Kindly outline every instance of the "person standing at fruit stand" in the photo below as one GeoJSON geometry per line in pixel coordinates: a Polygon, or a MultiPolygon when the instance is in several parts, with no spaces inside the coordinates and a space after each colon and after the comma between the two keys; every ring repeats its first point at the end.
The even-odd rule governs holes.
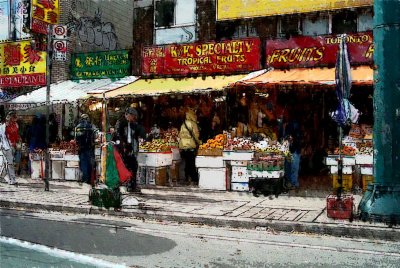
{"type": "Polygon", "coordinates": [[[185,174],[186,182],[188,182],[193,185],[194,183],[198,184],[198,175],[196,169],[195,162],[195,158],[197,153],[197,149],[200,144],[199,135],[199,131],[197,123],[197,116],[193,110],[189,109],[186,113],[186,118],[181,127],[179,135],[180,140],[179,141],[179,148],[181,152],[181,157],[185,162],[185,174]]]}
{"type": "Polygon", "coordinates": [[[92,171],[94,167],[94,157],[95,137],[96,129],[90,121],[88,114],[82,114],[78,124],[75,129],[75,139],[79,147],[79,153],[80,169],[82,173],[82,182],[89,184],[93,183],[92,182],[92,171]]]}
{"type": "Polygon", "coordinates": [[[287,124],[284,130],[284,135],[285,139],[289,141],[289,150],[291,154],[291,159],[285,161],[285,170],[286,178],[287,182],[291,184],[289,187],[299,188],[298,173],[299,175],[300,164],[302,136],[301,127],[299,121],[299,113],[294,110],[291,110],[289,119],[287,124]]]}
{"type": "Polygon", "coordinates": [[[125,118],[123,118],[117,122],[115,127],[116,131],[114,139],[118,145],[118,149],[123,159],[123,161],[127,169],[131,171],[133,175],[127,186],[127,191],[133,192],[136,188],[136,177],[138,166],[137,159],[137,155],[139,151],[139,138],[145,139],[146,135],[144,127],[138,123],[138,113],[136,109],[132,107],[128,107],[125,111],[125,118]]]}

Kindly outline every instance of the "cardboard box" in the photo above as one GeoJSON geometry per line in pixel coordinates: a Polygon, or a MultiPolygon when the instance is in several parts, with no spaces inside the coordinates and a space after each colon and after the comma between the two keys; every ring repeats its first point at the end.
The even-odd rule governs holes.
{"type": "Polygon", "coordinates": [[[358,154],[355,156],[356,162],[356,164],[361,165],[373,165],[373,156],[371,155],[366,155],[358,154]]]}
{"type": "Polygon", "coordinates": [[[69,167],[65,167],[65,180],[68,180],[75,181],[79,180],[80,176],[80,172],[79,168],[69,167]]]}
{"type": "Polygon", "coordinates": [[[369,184],[373,184],[374,183],[374,179],[373,175],[362,175],[362,188],[364,193],[366,191],[369,184]]]}
{"type": "Polygon", "coordinates": [[[31,178],[33,179],[37,179],[42,178],[42,174],[44,174],[45,163],[44,161],[40,161],[32,160],[30,161],[31,173],[31,178]]]}
{"type": "Polygon", "coordinates": [[[224,164],[223,157],[219,156],[216,157],[212,156],[197,156],[195,162],[196,167],[199,168],[223,168],[224,166],[224,164]]]}
{"type": "Polygon", "coordinates": [[[168,180],[167,167],[146,167],[146,183],[150,185],[164,186],[166,185],[168,180]]]}
{"type": "Polygon", "coordinates": [[[232,182],[231,185],[231,190],[234,191],[249,191],[249,183],[247,182],[248,183],[242,182],[232,182]]]}
{"type": "MultiPolygon", "coordinates": [[[[353,184],[353,179],[352,175],[347,175],[343,174],[342,177],[342,184],[343,190],[349,192],[352,190],[353,184]]],[[[338,189],[340,185],[339,184],[339,179],[337,174],[332,174],[333,186],[334,190],[336,190],[338,189]]]]}
{"type": "Polygon", "coordinates": [[[200,168],[198,169],[199,177],[199,188],[203,189],[218,190],[227,190],[226,179],[226,169],[224,168],[200,168]]]}
{"type": "Polygon", "coordinates": [[[248,161],[252,160],[254,156],[254,152],[243,152],[227,151],[223,151],[223,154],[224,160],[243,161],[248,161]]]}
{"type": "Polygon", "coordinates": [[[146,183],[146,167],[140,166],[139,165],[136,176],[136,181],[137,185],[145,185],[146,183]]]}
{"type": "Polygon", "coordinates": [[[64,167],[63,161],[51,161],[51,166],[52,170],[51,171],[51,179],[59,180],[64,179],[63,173],[64,167]]]}
{"type": "Polygon", "coordinates": [[[373,175],[373,166],[361,166],[361,174],[364,175],[373,175]]]}
{"type": "Polygon", "coordinates": [[[272,179],[276,179],[280,178],[284,176],[284,171],[260,171],[248,170],[248,174],[249,178],[257,178],[272,179]]]}
{"type": "Polygon", "coordinates": [[[179,180],[180,176],[180,161],[173,161],[171,166],[170,167],[170,178],[171,182],[177,182],[179,180]]]}
{"type": "MultiPolygon", "coordinates": [[[[342,174],[348,175],[353,174],[353,166],[343,166],[342,170],[342,174]]],[[[330,166],[330,173],[333,174],[338,174],[338,166],[330,166]]]]}
{"type": "Polygon", "coordinates": [[[64,160],[67,161],[79,161],[79,155],[73,155],[67,154],[65,155],[64,156],[64,160]]]}
{"type": "Polygon", "coordinates": [[[250,161],[240,160],[232,160],[231,162],[230,160],[230,165],[233,166],[247,166],[249,162],[250,161]]]}
{"type": "Polygon", "coordinates": [[[247,172],[247,167],[239,166],[232,166],[231,180],[232,184],[233,182],[240,183],[248,183],[249,179],[247,172]]]}
{"type": "Polygon", "coordinates": [[[173,158],[172,152],[159,153],[143,152],[139,152],[137,158],[137,159],[139,166],[158,167],[169,166],[172,164],[173,158]]]}

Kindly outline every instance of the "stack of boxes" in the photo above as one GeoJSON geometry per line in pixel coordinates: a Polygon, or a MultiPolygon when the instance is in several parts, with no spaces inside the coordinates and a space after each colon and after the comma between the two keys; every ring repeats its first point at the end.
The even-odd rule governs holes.
{"type": "Polygon", "coordinates": [[[216,190],[227,190],[226,177],[226,169],[223,157],[221,156],[196,156],[196,167],[198,168],[199,180],[199,188],[203,189],[216,190]]]}
{"type": "Polygon", "coordinates": [[[171,152],[161,153],[148,153],[150,152],[143,153],[139,152],[137,157],[138,165],[138,170],[136,178],[138,185],[145,185],[143,184],[151,185],[166,186],[168,181],[169,175],[168,177],[170,167],[173,162],[173,156],[171,152]]]}
{"type": "MultiPolygon", "coordinates": [[[[344,190],[349,192],[352,190],[353,186],[353,169],[356,163],[355,158],[354,156],[342,156],[343,165],[342,172],[342,186],[344,190]]],[[[332,179],[333,185],[334,190],[337,190],[340,186],[338,173],[339,165],[338,167],[339,160],[339,156],[335,155],[331,155],[325,158],[326,165],[330,166],[330,171],[332,179]]]]}

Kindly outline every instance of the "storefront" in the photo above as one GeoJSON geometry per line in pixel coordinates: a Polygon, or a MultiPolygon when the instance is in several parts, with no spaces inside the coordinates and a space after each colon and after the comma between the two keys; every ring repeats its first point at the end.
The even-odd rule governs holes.
{"type": "MultiPolygon", "coordinates": [[[[332,177],[337,188],[337,176],[331,176],[338,172],[328,167],[324,164],[326,155],[337,153],[338,139],[338,132],[336,123],[332,120],[331,113],[337,109],[337,99],[335,89],[335,63],[339,39],[334,36],[322,36],[314,38],[306,37],[295,37],[288,40],[267,40],[266,61],[270,68],[268,72],[250,79],[238,82],[232,88],[231,102],[228,107],[240,106],[240,99],[236,96],[245,96],[248,103],[252,103],[253,107],[249,109],[248,120],[248,128],[251,135],[254,128],[258,131],[260,126],[254,127],[257,123],[257,115],[260,111],[265,116],[270,117],[270,122],[266,123],[280,139],[279,126],[286,116],[289,120],[291,114],[299,119],[302,129],[302,148],[301,152],[300,185],[307,189],[325,190],[332,189],[332,177]]],[[[362,153],[370,150],[365,148],[371,146],[372,113],[373,77],[372,60],[373,46],[371,32],[347,35],[346,39],[352,65],[352,86],[350,100],[360,112],[359,124],[347,130],[345,144],[355,146],[354,150],[345,150],[349,154],[362,153]]],[[[362,181],[357,174],[358,167],[348,167],[348,173],[354,175],[354,184],[345,189],[361,189],[363,185],[362,181]]]]}

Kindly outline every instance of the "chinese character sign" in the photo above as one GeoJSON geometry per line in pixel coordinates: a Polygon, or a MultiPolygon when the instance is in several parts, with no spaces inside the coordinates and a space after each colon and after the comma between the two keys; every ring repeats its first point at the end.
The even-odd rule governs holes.
{"type": "Polygon", "coordinates": [[[0,0],[0,40],[7,40],[11,37],[9,36],[10,30],[9,32],[10,25],[9,21],[10,11],[9,1],[7,0],[0,0]]]}
{"type": "Polygon", "coordinates": [[[57,24],[59,20],[59,0],[32,0],[32,31],[40,33],[47,34],[48,26],[50,24],[57,24]]]}
{"type": "Polygon", "coordinates": [[[72,79],[88,79],[111,78],[117,78],[124,77],[131,74],[131,60],[128,51],[124,50],[119,51],[96,52],[92,53],[80,53],[72,55],[71,63],[72,67],[71,72],[72,79]]]}
{"type": "Polygon", "coordinates": [[[46,52],[39,51],[32,47],[30,41],[20,41],[22,42],[6,43],[0,43],[0,87],[37,86],[46,85],[46,52]]]}
{"type": "Polygon", "coordinates": [[[152,74],[159,75],[170,75],[172,74],[185,75],[189,73],[231,73],[236,72],[251,71],[260,69],[260,40],[256,38],[248,38],[250,39],[233,40],[216,42],[185,44],[150,47],[145,47],[142,52],[143,68],[142,75],[148,75],[152,74]]]}

